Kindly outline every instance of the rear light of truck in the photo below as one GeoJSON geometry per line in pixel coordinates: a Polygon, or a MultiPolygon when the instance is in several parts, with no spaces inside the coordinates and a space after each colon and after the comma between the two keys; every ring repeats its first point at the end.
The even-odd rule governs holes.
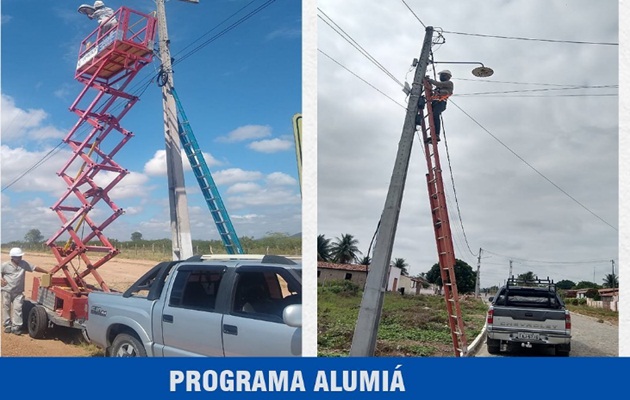
{"type": "Polygon", "coordinates": [[[565,328],[566,330],[570,330],[571,328],[571,317],[569,311],[565,311],[565,328]]]}
{"type": "Polygon", "coordinates": [[[489,310],[487,314],[487,324],[493,324],[493,316],[494,312],[493,309],[489,309],[489,310]]]}

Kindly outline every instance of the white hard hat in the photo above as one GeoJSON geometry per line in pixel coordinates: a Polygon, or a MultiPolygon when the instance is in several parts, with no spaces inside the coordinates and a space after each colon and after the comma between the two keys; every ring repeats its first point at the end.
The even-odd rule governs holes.
{"type": "Polygon", "coordinates": [[[10,257],[21,257],[25,254],[24,253],[21,248],[17,247],[13,247],[15,248],[11,248],[10,253],[10,257]]]}
{"type": "Polygon", "coordinates": [[[444,74],[446,74],[452,77],[452,74],[450,70],[443,70],[439,72],[439,75],[444,74]]]}
{"type": "Polygon", "coordinates": [[[99,0],[97,0],[96,2],[95,0],[93,7],[95,8],[99,8],[104,6],[104,2],[99,0]]]}

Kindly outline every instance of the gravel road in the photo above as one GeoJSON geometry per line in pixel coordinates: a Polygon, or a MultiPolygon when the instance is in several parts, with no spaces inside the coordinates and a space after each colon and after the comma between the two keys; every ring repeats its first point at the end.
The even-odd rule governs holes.
{"type": "MultiPolygon", "coordinates": [[[[609,356],[614,357],[619,355],[619,331],[618,326],[607,322],[600,322],[595,318],[574,313],[572,313],[572,347],[570,357],[586,357],[590,356],[605,357],[609,356]]],[[[521,349],[509,354],[509,356],[554,356],[555,352],[551,349],[521,349]]],[[[498,357],[508,355],[506,352],[501,355],[490,355],[487,351],[485,343],[480,345],[475,357],[498,357]]]]}

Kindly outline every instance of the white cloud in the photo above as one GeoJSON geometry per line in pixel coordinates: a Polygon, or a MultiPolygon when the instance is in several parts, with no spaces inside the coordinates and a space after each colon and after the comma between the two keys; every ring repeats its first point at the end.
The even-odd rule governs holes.
{"type": "Polygon", "coordinates": [[[276,138],[272,139],[252,142],[247,146],[252,150],[265,153],[273,153],[281,151],[285,151],[294,147],[293,142],[276,138]]]}
{"type": "Polygon", "coordinates": [[[60,193],[66,186],[62,179],[57,176],[54,172],[60,170],[70,157],[70,151],[51,152],[49,149],[38,152],[29,151],[22,147],[14,148],[4,145],[0,147],[1,180],[3,189],[9,185],[12,190],[18,192],[32,192],[41,191],[51,193],[60,193]],[[35,167],[36,164],[45,159],[47,160],[35,167]]]}
{"type": "Polygon", "coordinates": [[[238,193],[245,194],[257,192],[261,189],[260,185],[250,182],[245,182],[241,183],[237,183],[228,188],[227,193],[232,194],[236,194],[238,193]]]}
{"type": "Polygon", "coordinates": [[[302,33],[300,29],[285,28],[281,28],[274,31],[268,34],[266,37],[267,40],[272,40],[276,38],[296,38],[301,37],[302,33]]]}
{"type": "Polygon", "coordinates": [[[254,139],[262,138],[267,137],[271,135],[271,126],[253,125],[247,125],[238,128],[230,132],[225,136],[218,137],[216,141],[225,142],[239,142],[254,139]]]}
{"type": "Polygon", "coordinates": [[[24,110],[16,106],[15,102],[13,98],[3,93],[1,96],[1,107],[0,120],[3,142],[11,142],[19,139],[23,140],[32,139],[38,140],[52,138],[63,138],[66,133],[50,125],[43,125],[45,120],[48,118],[48,114],[42,109],[32,109],[24,110]]]}
{"type": "MultiPolygon", "coordinates": [[[[119,181],[109,193],[109,196],[113,199],[122,199],[138,197],[145,197],[150,195],[151,187],[146,185],[149,179],[146,175],[135,172],[130,172],[119,181]]],[[[96,184],[103,188],[109,185],[120,174],[110,171],[101,171],[94,178],[96,184]]]]}
{"type": "Polygon", "coordinates": [[[239,168],[229,168],[231,169],[221,170],[213,173],[213,179],[217,185],[227,185],[239,182],[244,182],[256,180],[260,179],[264,176],[261,172],[257,171],[246,171],[239,168]]]}
{"type": "MultiPolygon", "coordinates": [[[[157,150],[152,158],[144,164],[144,172],[150,176],[166,176],[167,172],[166,157],[166,150],[157,150]]],[[[202,152],[205,161],[208,167],[221,165],[221,162],[214,158],[210,153],[202,152]]],[[[184,171],[191,171],[192,169],[188,158],[182,149],[181,154],[184,171]]]]}
{"type": "Polygon", "coordinates": [[[275,172],[268,175],[266,179],[269,184],[274,186],[283,185],[294,185],[297,183],[295,179],[289,175],[285,173],[279,172],[275,172]]]}

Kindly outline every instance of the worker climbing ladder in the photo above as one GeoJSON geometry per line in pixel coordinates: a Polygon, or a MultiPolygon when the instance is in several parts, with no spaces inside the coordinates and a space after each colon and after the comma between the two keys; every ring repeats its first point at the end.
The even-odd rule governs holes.
{"type": "Polygon", "coordinates": [[[452,337],[455,356],[467,356],[467,344],[462,316],[459,301],[454,268],[456,263],[450,226],[438,149],[438,144],[436,139],[432,108],[432,92],[430,83],[426,80],[423,82],[427,109],[427,115],[422,114],[424,107],[419,107],[419,118],[425,150],[428,171],[426,175],[430,204],[438,254],[440,273],[447,307],[448,319],[452,337]]]}
{"type": "Polygon", "coordinates": [[[113,15],[117,23],[106,32],[97,28],[81,43],[75,77],[84,87],[69,109],[80,118],[62,141],[70,147],[72,153],[69,159],[56,174],[64,180],[66,189],[61,197],[51,208],[61,220],[61,228],[46,242],[57,260],[51,271],[52,278],[46,282],[36,277],[31,298],[39,303],[29,315],[29,333],[34,337],[42,336],[49,320],[56,324],[76,327],[87,315],[87,293],[95,288],[105,291],[111,290],[96,270],[120,252],[103,233],[105,229],[125,212],[110,197],[113,189],[129,172],[114,161],[114,157],[134,135],[121,126],[121,120],[140,98],[128,92],[130,84],[141,69],[152,61],[156,19],[152,16],[122,7],[113,15]],[[86,279],[91,276],[97,283],[96,287],[86,279]]]}
{"type": "Polygon", "coordinates": [[[189,160],[190,164],[218,230],[220,236],[228,254],[243,254],[243,250],[239,240],[212,176],[198,144],[180,100],[174,88],[171,89],[176,104],[178,116],[178,130],[181,144],[189,160]]]}

